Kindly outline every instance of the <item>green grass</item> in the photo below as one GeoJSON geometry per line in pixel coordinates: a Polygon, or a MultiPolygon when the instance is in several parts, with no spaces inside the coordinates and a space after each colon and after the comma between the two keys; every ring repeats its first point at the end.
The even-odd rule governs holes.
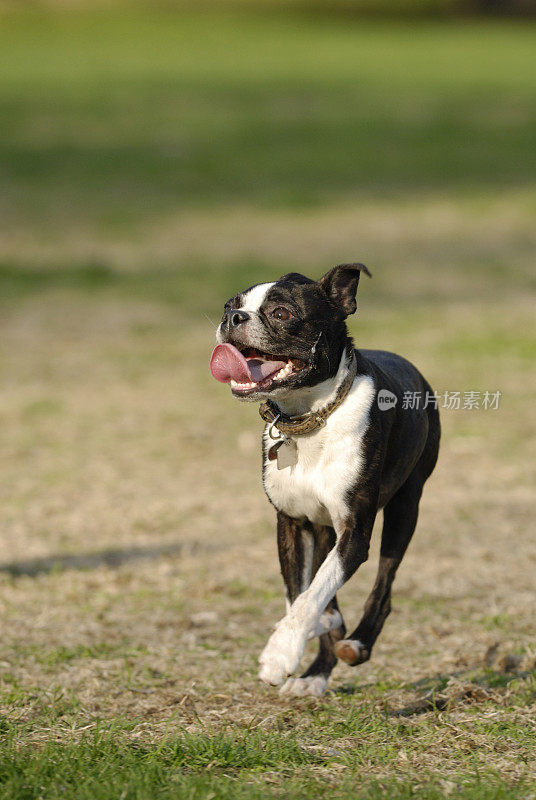
{"type": "Polygon", "coordinates": [[[533,55],[536,44],[536,27],[525,23],[445,23],[385,24],[284,14],[162,12],[130,11],[126,13],[20,14],[5,15],[1,31],[0,115],[3,121],[0,154],[6,217],[23,215],[36,224],[61,224],[67,214],[114,230],[172,209],[234,202],[273,207],[304,207],[344,198],[420,195],[424,192],[498,192],[512,186],[531,186],[536,174],[536,84],[533,55]]]}
{"type": "MultiPolygon", "coordinates": [[[[517,702],[520,707],[534,697],[535,676],[509,677],[487,670],[473,677],[472,687],[501,691],[508,687],[508,706],[503,710],[513,712],[512,718],[497,715],[494,702],[467,708],[464,719],[432,701],[424,716],[377,705],[388,686],[343,695],[336,716],[328,705],[307,705],[288,711],[276,730],[264,730],[256,715],[238,728],[230,724],[222,730],[207,727],[195,734],[182,731],[171,716],[162,735],[155,739],[143,719],[94,720],[83,726],[83,708],[58,687],[46,697],[39,693],[14,695],[11,701],[18,709],[31,702],[42,710],[33,724],[0,719],[0,796],[6,800],[68,798],[99,800],[189,797],[241,798],[284,797],[308,800],[328,791],[333,798],[357,797],[361,800],[376,800],[384,797],[438,799],[446,795],[471,800],[494,798],[532,798],[536,787],[530,765],[534,750],[533,729],[514,714],[517,702]],[[489,746],[498,754],[507,753],[517,776],[508,778],[487,763],[489,746]],[[417,782],[410,762],[426,762],[427,752],[443,747],[442,770],[421,766],[417,782]],[[45,729],[53,721],[64,731],[61,742],[45,735],[45,729]],[[79,729],[75,737],[67,733],[79,729]]],[[[446,678],[419,687],[439,699],[449,685],[446,678]]]]}
{"type": "MultiPolygon", "coordinates": [[[[0,797],[12,800],[46,800],[58,797],[94,800],[165,798],[260,798],[265,797],[312,798],[326,792],[333,798],[357,797],[361,800],[375,800],[386,797],[439,799],[455,791],[453,796],[469,800],[531,797],[531,784],[522,778],[510,783],[485,768],[458,772],[442,779],[425,774],[418,789],[395,765],[401,750],[411,745],[416,730],[401,725],[390,733],[390,743],[385,750],[370,738],[370,725],[358,732],[370,741],[365,747],[356,742],[354,752],[342,753],[335,750],[323,735],[321,744],[305,747],[294,734],[266,733],[253,730],[232,734],[169,735],[158,744],[129,741],[121,730],[102,730],[82,735],[80,740],[62,744],[52,741],[20,747],[10,726],[3,726],[7,743],[0,751],[0,797]],[[373,758],[389,770],[382,779],[361,778],[355,770],[367,765],[373,758]],[[339,765],[338,778],[324,776],[323,767],[339,765]]],[[[501,736],[516,735],[513,731],[502,729],[501,736]]],[[[380,724],[377,729],[385,742],[385,732],[380,724]]]]}
{"type": "Polygon", "coordinates": [[[248,783],[256,773],[280,767],[295,768],[314,762],[315,758],[301,749],[296,742],[277,735],[262,736],[254,732],[230,736],[222,735],[189,735],[170,737],[157,745],[136,744],[124,740],[119,730],[112,734],[104,732],[83,737],[82,741],[63,746],[50,741],[37,748],[27,747],[22,750],[12,745],[0,751],[0,790],[4,798],[53,798],[59,795],[66,798],[133,798],[192,796],[202,797],[206,791],[217,787],[224,797],[232,796],[233,786],[242,790],[242,796],[250,796],[248,783]],[[226,775],[226,771],[245,774],[242,786],[226,775]]]}

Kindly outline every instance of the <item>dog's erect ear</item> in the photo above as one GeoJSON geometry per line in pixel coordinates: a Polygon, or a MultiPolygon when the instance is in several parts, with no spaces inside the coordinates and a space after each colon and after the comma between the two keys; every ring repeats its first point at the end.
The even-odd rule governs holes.
{"type": "Polygon", "coordinates": [[[356,300],[356,294],[361,272],[364,272],[368,277],[372,277],[370,272],[366,266],[360,263],[350,263],[348,264],[341,264],[333,268],[318,281],[319,285],[333,303],[341,308],[345,317],[355,312],[357,307],[356,300]]]}

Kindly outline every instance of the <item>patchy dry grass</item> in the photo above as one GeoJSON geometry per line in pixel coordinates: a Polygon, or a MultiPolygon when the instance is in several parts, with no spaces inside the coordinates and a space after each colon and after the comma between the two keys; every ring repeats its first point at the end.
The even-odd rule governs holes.
{"type": "MultiPolygon", "coordinates": [[[[438,390],[501,389],[500,411],[444,411],[442,459],[425,493],[418,532],[397,579],[393,612],[371,662],[353,670],[343,665],[336,670],[332,690],[324,700],[285,700],[256,680],[256,657],[283,607],[273,531],[273,511],[261,493],[258,445],[261,424],[253,407],[237,405],[206,374],[213,329],[187,310],[195,292],[181,303],[146,300],[116,287],[51,289],[21,296],[6,309],[1,324],[4,391],[2,402],[3,524],[0,574],[2,623],[1,710],[19,765],[30,757],[18,747],[54,740],[83,748],[97,748],[111,772],[116,759],[126,759],[133,771],[132,798],[149,796],[146,760],[162,745],[161,784],[200,797],[208,793],[253,797],[264,790],[299,797],[328,786],[341,798],[358,777],[372,797],[418,788],[428,798],[445,791],[477,796],[475,773],[501,797],[502,787],[529,786],[535,766],[536,644],[534,637],[534,466],[530,459],[534,378],[526,369],[532,357],[526,333],[532,313],[524,287],[516,297],[512,285],[501,304],[489,298],[480,306],[436,301],[411,311],[404,301],[391,308],[374,297],[375,283],[362,286],[361,315],[351,326],[359,343],[395,348],[415,359],[438,390]],[[205,742],[205,761],[179,760],[174,749],[186,734],[205,742]],[[229,749],[226,762],[212,752],[221,734],[229,749]],[[236,751],[246,740],[257,754],[244,763],[236,751]],[[281,748],[280,762],[264,755],[271,740],[281,748]],[[304,756],[299,769],[292,753],[304,756]]],[[[356,622],[375,570],[377,551],[341,594],[349,625],[356,622]]],[[[44,751],[58,766],[57,777],[73,754],[48,743],[44,751]]],[[[93,793],[103,777],[89,772],[87,794],[93,793]]],[[[429,277],[414,271],[416,291],[429,277]]],[[[397,268],[382,280],[396,284],[397,268]]],[[[499,294],[503,279],[491,278],[499,294]]]]}
{"type": "MultiPolygon", "coordinates": [[[[298,179],[317,186],[314,202],[299,203],[288,189],[295,177],[279,174],[280,192],[249,204],[229,179],[217,188],[218,170],[200,183],[215,190],[197,209],[166,191],[158,176],[181,152],[167,149],[137,111],[141,64],[136,55],[112,68],[111,117],[103,116],[103,97],[94,93],[92,51],[81,33],[85,59],[64,85],[60,78],[68,54],[46,27],[59,50],[42,75],[32,61],[16,66],[28,48],[17,16],[7,52],[12,67],[2,74],[6,120],[3,157],[20,156],[4,186],[3,206],[11,223],[0,234],[1,503],[0,604],[0,795],[11,798],[307,797],[478,798],[534,797],[536,790],[536,689],[534,487],[534,294],[535,201],[530,157],[522,181],[507,158],[529,139],[534,78],[524,70],[517,113],[506,117],[513,131],[500,154],[512,181],[497,172],[495,191],[485,191],[462,174],[470,154],[462,152],[447,193],[427,161],[425,179],[403,189],[405,164],[390,162],[391,188],[366,194],[345,189],[344,174],[353,152],[345,138],[332,180],[304,170],[298,179]],[[207,363],[220,304],[235,289],[298,267],[314,276],[348,257],[365,260],[375,277],[362,283],[360,313],[351,326],[358,344],[397,350],[415,361],[438,391],[501,390],[499,411],[444,411],[441,461],[425,492],[418,530],[395,584],[394,609],[369,663],[357,668],[337,667],[330,692],[322,699],[282,699],[256,679],[256,658],[284,606],[275,546],[273,510],[261,493],[259,453],[260,420],[254,407],[232,403],[225,388],[209,379],[207,363]],[[112,173],[109,203],[95,204],[94,188],[76,180],[101,156],[89,146],[69,163],[42,142],[81,135],[82,130],[104,143],[136,130],[159,167],[132,159],[112,173]],[[125,174],[149,187],[150,211],[125,191],[125,174]],[[126,217],[115,219],[117,197],[125,201],[126,217]],[[55,92],[53,101],[39,93],[42,80],[55,92]],[[15,97],[18,90],[26,92],[24,110],[15,97]],[[37,149],[43,171],[33,172],[37,149]]],[[[289,98],[307,97],[297,83],[281,88],[279,66],[267,57],[278,26],[264,28],[251,22],[252,45],[263,41],[265,63],[241,85],[239,67],[220,78],[228,86],[215,120],[239,154],[243,114],[257,115],[250,87],[264,70],[263,115],[273,121],[268,146],[283,154],[286,119],[295,137],[289,98]]],[[[481,49],[469,91],[460,71],[450,77],[451,126],[456,127],[476,91],[481,159],[488,129],[517,84],[514,55],[500,77],[488,80],[481,49]]],[[[446,79],[440,70],[417,81],[408,73],[404,109],[423,129],[404,145],[417,153],[422,139],[447,136],[432,125],[435,91],[446,79]]],[[[375,572],[377,541],[370,559],[340,595],[349,627],[356,623],[375,572]]],[[[218,63],[199,60],[198,97],[186,126],[190,142],[213,107],[208,85],[218,63]]],[[[156,71],[147,90],[164,121],[169,86],[185,65],[166,39],[170,73],[156,71]]],[[[337,69],[326,49],[322,81],[310,56],[300,67],[322,102],[337,69]]],[[[406,34],[391,30],[374,36],[418,59],[406,34]]],[[[329,149],[316,122],[304,135],[322,158],[329,149]]],[[[471,39],[453,28],[446,37],[466,54],[471,39]]],[[[100,46],[107,50],[121,31],[117,18],[100,46]]],[[[529,33],[520,33],[518,59],[527,58],[529,33]]],[[[329,35],[351,50],[346,30],[336,28],[329,35]]],[[[385,110],[370,102],[359,107],[381,117],[385,110]]],[[[375,81],[389,87],[379,60],[375,81]]],[[[194,96],[183,87],[183,110],[194,96]]],[[[144,31],[138,18],[129,33],[144,31]]],[[[508,28],[511,48],[519,34],[508,28]]],[[[390,136],[399,131],[394,113],[390,136]]],[[[246,144],[255,150],[255,130],[246,144]]]]}

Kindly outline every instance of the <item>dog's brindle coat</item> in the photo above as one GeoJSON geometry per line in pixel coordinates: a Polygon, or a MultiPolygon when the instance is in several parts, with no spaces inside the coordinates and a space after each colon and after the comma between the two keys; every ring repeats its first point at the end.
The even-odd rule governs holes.
{"type": "Polygon", "coordinates": [[[275,686],[287,680],[281,691],[293,694],[322,694],[338,657],[352,666],[366,661],[390,611],[391,585],[415,528],[423,485],[436,465],[440,435],[439,415],[432,401],[425,408],[404,408],[402,400],[405,391],[433,394],[431,388],[414,366],[399,356],[384,351],[354,350],[344,320],[356,310],[356,292],[363,264],[337,266],[316,282],[293,272],[273,283],[256,285],[227,302],[217,338],[220,343],[229,342],[242,351],[249,347],[304,363],[304,368],[265,389],[232,390],[234,395],[246,400],[272,400],[284,414],[293,415],[320,409],[333,399],[347,372],[349,360],[355,352],[358,372],[348,395],[320,429],[296,439],[298,459],[296,465],[281,471],[267,453],[272,442],[265,431],[263,439],[263,479],[266,493],[277,511],[277,536],[279,556],[287,597],[287,614],[276,627],[260,657],[260,678],[275,686]],[[373,525],[378,509],[384,509],[379,572],[357,628],[348,636],[337,605],[336,592],[367,558],[373,525]],[[319,654],[300,678],[288,678],[296,670],[307,639],[319,635],[319,654]],[[384,388],[396,396],[397,404],[385,411],[379,408],[376,395],[384,388]],[[292,316],[281,320],[281,307],[292,316]]]}

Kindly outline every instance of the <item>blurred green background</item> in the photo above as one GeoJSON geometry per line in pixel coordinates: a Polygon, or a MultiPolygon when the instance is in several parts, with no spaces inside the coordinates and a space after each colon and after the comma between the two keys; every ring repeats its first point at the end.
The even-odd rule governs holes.
{"type": "MultiPolygon", "coordinates": [[[[295,260],[308,262],[313,275],[337,259],[366,259],[373,271],[396,258],[400,270],[423,260],[438,277],[440,296],[448,286],[438,270],[462,271],[471,290],[476,269],[478,288],[485,291],[487,270],[508,273],[508,283],[527,281],[524,257],[530,227],[516,238],[508,255],[488,242],[463,248],[456,232],[436,250],[425,236],[424,209],[438,219],[447,206],[464,218],[533,216],[536,167],[536,28],[531,21],[474,16],[390,19],[345,13],[353,4],[320,7],[300,3],[256,9],[218,3],[201,7],[131,4],[42,7],[18,4],[3,12],[0,33],[0,207],[2,219],[0,258],[4,294],[57,283],[127,281],[123,271],[136,267],[138,289],[179,298],[185,311],[206,276],[206,310],[215,313],[223,296],[239,283],[286,270],[295,260]],[[268,239],[273,215],[288,213],[288,226],[318,209],[354,213],[355,241],[325,248],[316,258],[298,232],[291,248],[274,256],[252,231],[263,225],[268,239]],[[368,237],[358,222],[372,208],[387,226],[399,213],[424,236],[424,251],[386,252],[385,233],[368,237]],[[221,213],[234,220],[232,237],[224,222],[211,224],[221,213]],[[257,210],[256,222],[245,218],[257,210]]],[[[398,292],[389,275],[389,292],[398,292]]],[[[418,11],[423,3],[403,6],[418,11]]]]}

